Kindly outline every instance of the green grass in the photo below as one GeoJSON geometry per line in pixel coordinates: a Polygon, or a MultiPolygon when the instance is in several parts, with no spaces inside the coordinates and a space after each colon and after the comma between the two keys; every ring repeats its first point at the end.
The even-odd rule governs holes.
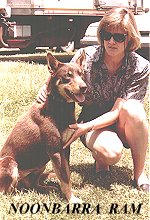
{"type": "MultiPolygon", "coordinates": [[[[21,192],[17,191],[15,195],[6,195],[0,194],[0,220],[8,220],[15,219],[13,220],[25,219],[42,220],[59,219],[68,220],[72,219],[97,220],[101,219],[104,220],[148,220],[149,202],[148,194],[145,193],[132,188],[131,183],[133,167],[130,150],[124,149],[122,158],[117,164],[113,166],[111,171],[107,176],[102,178],[101,176],[95,177],[92,171],[94,161],[89,151],[82,144],[78,139],[71,146],[71,157],[70,164],[72,187],[76,196],[80,197],[85,203],[90,203],[93,208],[99,204],[101,208],[101,214],[96,214],[96,211],[90,214],[66,214],[66,212],[59,214],[55,214],[47,213],[45,209],[43,209],[42,213],[32,214],[29,212],[25,214],[14,213],[12,209],[10,214],[9,212],[11,203],[13,203],[20,206],[25,203],[29,203],[31,205],[35,203],[51,205],[55,203],[60,203],[63,209],[66,207],[66,202],[63,197],[60,190],[57,192],[53,190],[48,194],[40,194],[34,191],[21,192]],[[117,203],[121,212],[120,214],[109,214],[109,210],[112,203],[117,203]],[[137,207],[139,203],[142,203],[141,212],[139,215],[130,210],[132,202],[137,207]],[[127,214],[123,213],[123,207],[128,203],[128,211],[131,211],[127,214]]],[[[20,116],[27,110],[35,98],[39,89],[45,81],[49,73],[45,65],[39,64],[20,62],[0,62],[0,83],[1,81],[0,91],[0,146],[2,146],[11,130],[20,116]]],[[[145,100],[145,107],[148,116],[148,110],[149,106],[148,99],[145,100]]],[[[48,184],[52,182],[58,185],[58,181],[54,179],[51,182],[47,180],[48,184]]],[[[76,114],[79,115],[80,108],[76,105],[76,114]]],[[[47,170],[51,170],[51,162],[49,162],[47,166],[47,170]]],[[[147,155],[146,168],[148,174],[148,152],[147,155]]]]}

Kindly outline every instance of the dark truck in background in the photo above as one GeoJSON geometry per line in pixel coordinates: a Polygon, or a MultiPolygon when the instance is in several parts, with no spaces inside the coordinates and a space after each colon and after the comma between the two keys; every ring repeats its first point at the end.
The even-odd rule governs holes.
{"type": "Polygon", "coordinates": [[[131,0],[125,0],[121,1],[113,0],[78,0],[74,1],[66,0],[0,0],[0,47],[11,48],[18,48],[23,51],[33,51],[37,47],[67,47],[71,43],[75,44],[72,49],[81,47],[81,41],[84,37],[87,29],[89,25],[94,23],[100,21],[106,11],[115,6],[122,6],[122,1],[124,6],[129,7],[133,10],[135,14],[144,14],[145,12],[143,1],[131,0]]]}

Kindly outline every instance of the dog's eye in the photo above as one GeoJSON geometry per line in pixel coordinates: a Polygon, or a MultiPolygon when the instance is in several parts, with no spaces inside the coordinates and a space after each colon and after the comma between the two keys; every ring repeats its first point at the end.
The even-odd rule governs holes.
{"type": "Polygon", "coordinates": [[[69,71],[67,74],[68,77],[72,77],[73,76],[73,72],[69,71]]]}
{"type": "Polygon", "coordinates": [[[66,84],[70,82],[70,79],[65,77],[62,77],[61,82],[61,83],[66,84]]]}

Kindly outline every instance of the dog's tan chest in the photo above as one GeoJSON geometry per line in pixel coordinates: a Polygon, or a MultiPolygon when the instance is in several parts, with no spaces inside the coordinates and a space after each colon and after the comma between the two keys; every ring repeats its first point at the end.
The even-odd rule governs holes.
{"type": "Polygon", "coordinates": [[[74,132],[74,130],[69,128],[65,129],[62,133],[62,142],[65,143],[70,139],[74,132]]]}

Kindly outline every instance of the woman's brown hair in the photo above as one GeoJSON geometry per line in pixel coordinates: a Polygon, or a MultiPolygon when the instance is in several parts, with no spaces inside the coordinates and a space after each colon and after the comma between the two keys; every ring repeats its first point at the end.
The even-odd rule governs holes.
{"type": "Polygon", "coordinates": [[[99,43],[101,44],[101,40],[100,33],[103,29],[104,30],[108,31],[109,29],[120,28],[126,33],[127,33],[128,45],[127,47],[128,51],[133,51],[137,50],[140,46],[141,45],[140,38],[140,34],[137,27],[135,20],[134,15],[131,10],[130,10],[126,8],[113,8],[106,13],[100,22],[97,31],[97,38],[99,43]]]}

